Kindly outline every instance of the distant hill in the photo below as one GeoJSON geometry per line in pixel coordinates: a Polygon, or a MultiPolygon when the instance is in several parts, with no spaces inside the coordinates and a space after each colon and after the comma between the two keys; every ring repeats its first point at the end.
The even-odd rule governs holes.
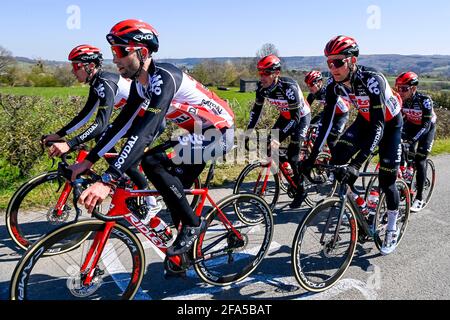
{"type": "MultiPolygon", "coordinates": [[[[383,55],[361,55],[359,62],[360,64],[370,66],[380,70],[389,75],[396,75],[404,71],[413,71],[422,75],[426,75],[436,77],[450,77],[450,55],[407,55],[385,54],[383,55]]],[[[292,57],[283,57],[282,59],[286,68],[290,70],[310,70],[312,69],[327,70],[325,57],[319,56],[312,56],[310,57],[298,56],[292,57]]],[[[251,62],[255,58],[241,57],[217,57],[215,58],[195,58],[173,59],[157,59],[161,62],[167,62],[190,69],[204,60],[212,60],[223,63],[227,61],[234,62],[240,62],[244,61],[251,62]]],[[[18,62],[22,64],[35,64],[36,60],[20,57],[15,57],[18,62]]],[[[54,66],[64,65],[67,62],[61,61],[52,61],[44,60],[44,64],[54,66]]],[[[112,60],[106,60],[105,64],[112,64],[112,60]]]]}

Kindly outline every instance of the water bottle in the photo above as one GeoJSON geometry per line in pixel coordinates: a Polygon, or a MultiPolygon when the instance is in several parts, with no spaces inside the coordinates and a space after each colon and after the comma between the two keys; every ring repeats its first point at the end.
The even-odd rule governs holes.
{"type": "Polygon", "coordinates": [[[376,190],[372,190],[374,191],[371,191],[368,197],[367,203],[368,209],[369,207],[370,214],[375,214],[379,199],[379,194],[376,190]]]}
{"type": "Polygon", "coordinates": [[[150,221],[150,226],[160,239],[163,243],[167,244],[173,237],[172,231],[171,230],[169,226],[161,219],[157,216],[154,216],[150,221]]]}
{"type": "Polygon", "coordinates": [[[361,197],[358,195],[354,194],[353,196],[355,201],[359,208],[361,213],[365,216],[369,214],[369,209],[368,209],[366,201],[361,197]]]}
{"type": "Polygon", "coordinates": [[[293,171],[291,166],[289,162],[284,162],[282,165],[282,166],[285,170],[288,176],[292,177],[293,175],[293,171]]]}

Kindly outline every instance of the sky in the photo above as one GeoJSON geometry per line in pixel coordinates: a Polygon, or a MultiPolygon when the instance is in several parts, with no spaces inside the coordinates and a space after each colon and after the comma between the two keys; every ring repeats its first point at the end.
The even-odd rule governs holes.
{"type": "Polygon", "coordinates": [[[105,37],[113,25],[122,20],[132,18],[141,19],[152,25],[159,33],[160,49],[155,58],[253,57],[264,43],[274,43],[282,56],[322,56],[325,44],[333,37],[340,34],[352,36],[357,40],[362,54],[435,54],[450,55],[450,0],[411,1],[399,0],[327,0],[315,1],[281,0],[142,0],[103,1],[99,0],[15,0],[2,1],[0,15],[0,46],[9,50],[16,56],[64,61],[72,48],[80,44],[89,43],[102,49],[106,58],[113,58],[105,37]]]}

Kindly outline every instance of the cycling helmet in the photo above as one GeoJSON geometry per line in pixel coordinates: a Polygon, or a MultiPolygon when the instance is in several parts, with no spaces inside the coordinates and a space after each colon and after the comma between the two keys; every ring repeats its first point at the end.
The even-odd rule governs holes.
{"type": "Polygon", "coordinates": [[[257,65],[257,69],[260,71],[265,71],[272,72],[276,71],[281,70],[281,61],[277,56],[273,55],[269,55],[264,57],[259,61],[257,65]]]}
{"type": "Polygon", "coordinates": [[[103,57],[101,52],[99,48],[89,45],[80,45],[72,49],[72,50],[69,54],[68,58],[71,62],[88,63],[94,62],[97,66],[100,65],[103,60],[103,57]]]}
{"type": "Polygon", "coordinates": [[[359,57],[359,49],[358,45],[355,40],[356,39],[346,36],[341,35],[336,37],[335,37],[328,42],[325,48],[324,53],[326,57],[333,55],[339,55],[352,56],[359,57]]]}
{"type": "Polygon", "coordinates": [[[310,72],[305,76],[305,83],[309,86],[311,86],[316,82],[323,79],[322,75],[320,71],[316,71],[314,70],[310,72]]]}
{"type": "Polygon", "coordinates": [[[417,86],[419,83],[418,75],[416,73],[412,72],[404,72],[397,77],[395,84],[397,86],[417,86]]]}
{"type": "Polygon", "coordinates": [[[156,30],[149,24],[140,20],[130,19],[119,22],[113,26],[109,33],[106,37],[108,42],[112,45],[123,45],[141,47],[146,47],[152,52],[157,52],[159,47],[158,34],[156,30]]]}

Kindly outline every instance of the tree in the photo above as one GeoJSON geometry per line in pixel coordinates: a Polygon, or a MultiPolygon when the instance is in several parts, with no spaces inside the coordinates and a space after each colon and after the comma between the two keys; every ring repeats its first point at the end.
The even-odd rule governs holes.
{"type": "Polygon", "coordinates": [[[5,72],[6,72],[6,69],[15,61],[13,57],[11,56],[11,52],[1,46],[0,47],[0,75],[5,72]]]}
{"type": "Polygon", "coordinates": [[[256,53],[256,58],[258,58],[258,60],[264,57],[272,54],[277,56],[281,55],[279,53],[279,51],[274,44],[270,43],[265,43],[256,53]]]}
{"type": "Polygon", "coordinates": [[[55,78],[61,86],[65,87],[69,87],[75,84],[76,83],[76,79],[72,73],[69,65],[65,65],[67,66],[59,66],[54,69],[53,74],[55,78]]]}

